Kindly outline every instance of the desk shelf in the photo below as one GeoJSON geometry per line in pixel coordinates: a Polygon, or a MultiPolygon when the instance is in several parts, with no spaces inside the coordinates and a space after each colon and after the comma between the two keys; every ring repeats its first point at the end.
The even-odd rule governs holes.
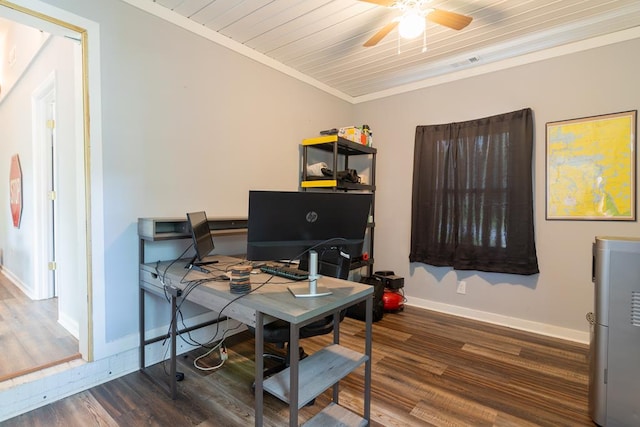
{"type": "MultiPolygon", "coordinates": [[[[299,381],[301,385],[298,395],[299,409],[304,406],[327,389],[339,381],[368,360],[367,356],[339,345],[332,344],[316,352],[299,362],[299,381]]],[[[264,380],[264,390],[277,397],[286,403],[290,403],[290,387],[289,380],[291,375],[288,368],[264,380]]]]}
{"type": "MultiPolygon", "coordinates": [[[[145,249],[147,243],[163,241],[186,239],[192,238],[188,223],[186,218],[177,218],[138,218],[138,225],[139,249],[139,259],[141,264],[147,262],[145,258],[145,249]]],[[[248,221],[247,217],[226,217],[224,218],[208,218],[208,223],[211,234],[215,236],[241,234],[247,233],[248,221]]]]}
{"type": "Polygon", "coordinates": [[[368,425],[367,420],[343,407],[335,403],[331,403],[307,422],[303,424],[303,427],[322,427],[338,425],[343,426],[364,427],[368,425]]]}
{"type": "MultiPolygon", "coordinates": [[[[191,238],[188,222],[185,218],[138,218],[138,235],[141,240],[148,241],[154,241],[184,239],[191,238]]],[[[247,218],[235,217],[231,218],[208,218],[209,228],[212,234],[217,235],[223,234],[246,233],[248,221],[247,218]]]]}

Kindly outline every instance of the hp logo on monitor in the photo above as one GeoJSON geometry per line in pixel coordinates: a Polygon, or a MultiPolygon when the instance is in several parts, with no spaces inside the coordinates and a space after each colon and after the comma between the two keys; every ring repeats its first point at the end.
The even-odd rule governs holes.
{"type": "Polygon", "coordinates": [[[318,214],[314,211],[311,211],[307,213],[306,217],[306,221],[310,223],[314,223],[318,218],[318,214]]]}

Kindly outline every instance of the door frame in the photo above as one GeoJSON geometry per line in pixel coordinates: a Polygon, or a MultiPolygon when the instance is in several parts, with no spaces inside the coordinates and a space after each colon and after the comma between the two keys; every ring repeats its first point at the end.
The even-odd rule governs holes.
{"type": "Polygon", "coordinates": [[[0,13],[3,17],[27,24],[35,20],[44,31],[60,34],[71,34],[74,39],[79,37],[81,55],[77,60],[81,63],[82,77],[82,84],[77,97],[82,120],[78,124],[78,149],[75,160],[83,172],[83,180],[77,184],[82,196],[77,205],[77,211],[80,219],[76,225],[77,235],[74,240],[77,248],[77,258],[73,267],[83,281],[78,286],[80,310],[79,329],[79,349],[83,359],[90,362],[108,355],[104,324],[106,317],[104,304],[95,304],[105,300],[104,229],[104,215],[102,153],[102,115],[100,53],[100,26],[98,22],[40,0],[0,0],[0,13]]]}

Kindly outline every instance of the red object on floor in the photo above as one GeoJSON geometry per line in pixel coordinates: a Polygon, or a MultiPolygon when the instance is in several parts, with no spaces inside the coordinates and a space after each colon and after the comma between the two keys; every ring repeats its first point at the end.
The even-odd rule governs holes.
{"type": "Polygon", "coordinates": [[[391,290],[385,289],[382,299],[383,299],[383,305],[385,311],[396,311],[404,309],[404,296],[398,292],[391,290]]]}

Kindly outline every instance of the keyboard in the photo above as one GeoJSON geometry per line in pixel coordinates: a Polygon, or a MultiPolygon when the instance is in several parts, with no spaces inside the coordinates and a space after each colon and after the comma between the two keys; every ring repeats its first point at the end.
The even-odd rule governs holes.
{"type": "Polygon", "coordinates": [[[268,264],[260,267],[260,270],[265,273],[297,281],[302,280],[308,279],[308,272],[289,266],[283,265],[278,265],[268,264]]]}

